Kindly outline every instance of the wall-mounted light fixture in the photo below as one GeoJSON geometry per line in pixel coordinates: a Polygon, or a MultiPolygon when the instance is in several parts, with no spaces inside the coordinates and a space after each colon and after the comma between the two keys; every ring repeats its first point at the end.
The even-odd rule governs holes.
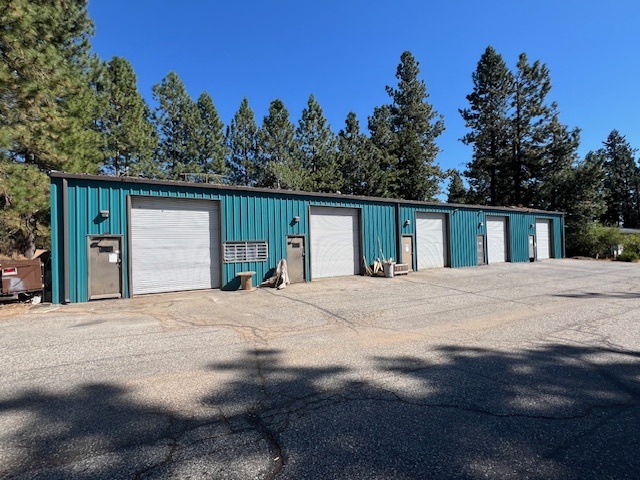
{"type": "Polygon", "coordinates": [[[478,228],[482,228],[484,224],[482,223],[484,222],[479,222],[478,227],[478,228]]]}
{"type": "Polygon", "coordinates": [[[100,213],[100,217],[103,218],[109,218],[109,211],[107,210],[101,210],[100,213]]]}
{"type": "Polygon", "coordinates": [[[298,216],[294,216],[292,220],[293,223],[299,223],[300,221],[300,217],[298,216]]]}
{"type": "Polygon", "coordinates": [[[530,224],[529,228],[531,229],[534,228],[535,225],[534,224],[530,224]]]}
{"type": "Polygon", "coordinates": [[[410,225],[411,224],[411,220],[410,219],[406,219],[404,222],[404,226],[406,227],[410,225]]]}

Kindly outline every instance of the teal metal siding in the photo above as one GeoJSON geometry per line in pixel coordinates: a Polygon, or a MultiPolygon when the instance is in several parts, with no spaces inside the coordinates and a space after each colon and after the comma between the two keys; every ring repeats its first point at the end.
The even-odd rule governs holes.
{"type": "MultiPolygon", "coordinates": [[[[65,294],[72,303],[88,301],[87,235],[108,234],[123,236],[122,267],[124,273],[123,289],[125,298],[130,296],[128,227],[127,222],[127,196],[137,195],[219,200],[221,205],[221,241],[256,240],[267,240],[269,248],[269,256],[267,262],[222,263],[223,289],[237,289],[240,284],[236,274],[241,271],[252,270],[257,272],[257,281],[261,282],[272,275],[279,260],[286,257],[286,235],[305,235],[307,252],[309,247],[309,209],[314,205],[355,208],[360,209],[362,252],[370,263],[379,255],[378,237],[385,256],[393,256],[397,248],[395,234],[395,204],[384,202],[371,202],[330,199],[325,200],[317,197],[297,196],[293,198],[284,194],[272,193],[217,190],[208,188],[160,185],[148,185],[125,182],[110,182],[106,176],[104,181],[69,179],[67,216],[69,220],[69,279],[70,291],[65,294]],[[102,210],[110,210],[109,218],[104,219],[98,214],[102,210]],[[299,223],[292,222],[295,216],[300,218],[299,223]]],[[[56,247],[53,251],[56,289],[54,293],[54,302],[63,303],[65,299],[59,286],[63,285],[64,278],[62,266],[64,261],[61,254],[62,230],[60,219],[56,216],[53,220],[54,229],[52,241],[56,247]]],[[[56,178],[52,180],[52,211],[62,211],[58,191],[61,187],[60,179],[56,178]]],[[[307,280],[310,280],[308,263],[310,256],[306,255],[307,280]]]]}
{"type": "MultiPolygon", "coordinates": [[[[447,213],[449,252],[450,266],[454,268],[472,266],[477,265],[476,240],[476,234],[485,234],[484,219],[482,212],[476,209],[468,209],[445,206],[424,206],[402,205],[400,209],[402,235],[416,235],[416,212],[422,212],[447,213]],[[407,219],[410,223],[406,224],[407,219]]],[[[414,269],[417,269],[417,256],[414,255],[414,269]]]]}
{"type": "Polygon", "coordinates": [[[51,258],[52,278],[52,298],[54,303],[61,303],[65,300],[62,297],[61,287],[64,285],[64,268],[63,235],[63,229],[62,186],[62,179],[56,178],[51,180],[50,191],[51,213],[51,226],[52,230],[51,245],[52,254],[51,258]]]}
{"type": "MultiPolygon", "coordinates": [[[[415,224],[416,212],[439,212],[448,214],[450,263],[452,268],[477,266],[476,235],[484,235],[486,240],[486,216],[502,216],[507,217],[509,258],[511,262],[529,262],[528,241],[528,236],[535,233],[535,218],[550,218],[553,222],[554,250],[556,258],[563,258],[563,218],[562,214],[517,212],[497,209],[486,210],[479,207],[429,206],[400,205],[401,235],[416,235],[415,224]],[[411,221],[409,225],[404,224],[407,220],[411,221]]],[[[414,256],[414,263],[418,260],[414,256]]]]}
{"type": "Polygon", "coordinates": [[[234,241],[267,240],[269,249],[267,262],[222,263],[222,289],[234,289],[239,287],[238,271],[255,270],[258,283],[271,276],[279,260],[286,257],[286,235],[303,235],[306,239],[306,277],[310,280],[310,254],[309,221],[310,209],[315,206],[356,208],[359,212],[361,253],[370,265],[378,257],[401,259],[401,235],[412,235],[415,240],[416,212],[436,212],[446,214],[448,229],[448,253],[451,267],[477,266],[476,235],[486,235],[486,215],[508,216],[510,260],[514,262],[528,262],[528,235],[534,233],[535,218],[550,218],[553,222],[553,250],[555,258],[562,258],[564,251],[564,216],[546,212],[529,212],[446,205],[424,205],[382,200],[345,197],[325,197],[276,191],[272,192],[210,188],[180,184],[150,184],[96,178],[52,177],[51,185],[53,302],[59,303],[88,301],[87,236],[103,234],[122,235],[123,296],[130,296],[130,279],[127,197],[136,195],[213,200],[220,201],[221,242],[234,241]],[[66,212],[64,207],[64,181],[68,182],[66,212]],[[68,241],[65,249],[64,222],[68,222],[68,241]],[[102,210],[109,210],[109,217],[105,219],[98,214],[102,210]],[[65,265],[69,266],[68,275],[65,279],[65,265]],[[299,217],[299,222],[293,222],[294,217],[299,217]]]}

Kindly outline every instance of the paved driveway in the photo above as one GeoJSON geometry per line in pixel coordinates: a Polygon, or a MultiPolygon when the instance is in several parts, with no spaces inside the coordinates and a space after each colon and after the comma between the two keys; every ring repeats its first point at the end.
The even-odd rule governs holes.
{"type": "Polygon", "coordinates": [[[538,479],[640,478],[640,265],[576,260],[553,260],[534,264],[507,264],[480,268],[433,270],[393,279],[352,277],[295,285],[281,291],[263,289],[252,293],[204,291],[62,306],[38,306],[20,318],[0,319],[0,478],[116,478],[315,479],[534,478],[538,479]]]}

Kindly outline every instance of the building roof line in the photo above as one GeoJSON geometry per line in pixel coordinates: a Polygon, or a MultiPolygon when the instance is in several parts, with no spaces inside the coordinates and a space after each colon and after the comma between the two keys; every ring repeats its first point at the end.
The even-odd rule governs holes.
{"type": "Polygon", "coordinates": [[[494,206],[421,201],[392,198],[362,196],[336,193],[326,193],[279,189],[280,190],[266,188],[203,183],[171,180],[160,180],[137,177],[66,173],[57,171],[52,171],[48,174],[53,178],[111,182],[132,183],[168,186],[176,186],[192,188],[199,188],[252,193],[261,193],[327,198],[347,200],[352,199],[372,202],[400,204],[431,207],[441,207],[475,209],[480,210],[552,214],[566,214],[563,212],[542,210],[533,208],[514,206],[494,206]]]}

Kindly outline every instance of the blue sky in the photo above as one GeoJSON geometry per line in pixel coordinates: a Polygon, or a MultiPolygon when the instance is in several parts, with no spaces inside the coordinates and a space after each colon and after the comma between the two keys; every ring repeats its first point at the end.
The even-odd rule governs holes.
{"type": "Polygon", "coordinates": [[[422,79],[426,82],[432,105],[445,117],[446,130],[437,141],[441,151],[436,161],[444,168],[463,168],[472,151],[458,140],[467,132],[457,109],[467,107],[466,96],[472,89],[471,74],[487,45],[493,45],[513,69],[520,53],[525,51],[531,61],[538,59],[549,66],[553,86],[548,99],[558,101],[562,122],[582,129],[580,154],[599,148],[611,130],[617,128],[636,148],[640,147],[640,2],[628,0],[597,1],[593,0],[479,1],[338,0],[309,1],[210,1],[90,0],[89,11],[97,29],[91,45],[104,61],[114,56],[126,57],[135,68],[141,93],[152,105],[151,88],[173,69],[181,76],[194,100],[205,89],[212,97],[224,123],[228,124],[246,95],[260,125],[272,99],[282,99],[296,124],[311,92],[315,95],[336,134],[343,127],[348,111],[356,111],[363,131],[374,107],[389,102],[384,86],[396,84],[395,73],[402,52],[409,49],[420,63],[422,79]]]}

